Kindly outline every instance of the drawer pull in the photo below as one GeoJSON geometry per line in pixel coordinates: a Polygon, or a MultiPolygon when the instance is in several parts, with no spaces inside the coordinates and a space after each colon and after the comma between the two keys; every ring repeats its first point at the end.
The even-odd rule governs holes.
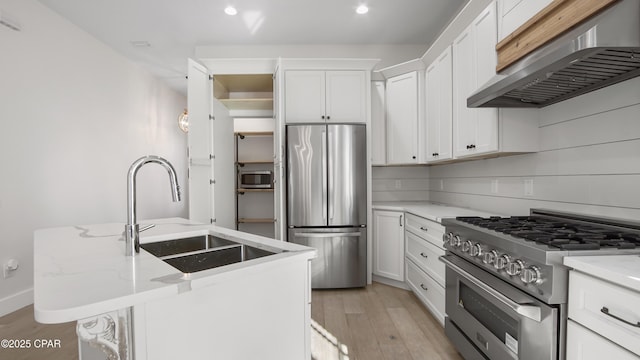
{"type": "Polygon", "coordinates": [[[421,252],[420,255],[421,256],[424,258],[428,258],[428,254],[427,256],[424,252],[421,252]]]}
{"type": "Polygon", "coordinates": [[[426,228],[421,226],[420,229],[421,230],[426,232],[429,230],[426,228]]]}
{"type": "Polygon", "coordinates": [[[420,286],[423,290],[428,291],[428,288],[422,283],[421,282],[420,286]]]}
{"type": "Polygon", "coordinates": [[[635,327],[640,328],[640,322],[638,322],[635,324],[610,313],[608,308],[606,307],[602,307],[601,312],[611,317],[628,325],[635,327]]]}

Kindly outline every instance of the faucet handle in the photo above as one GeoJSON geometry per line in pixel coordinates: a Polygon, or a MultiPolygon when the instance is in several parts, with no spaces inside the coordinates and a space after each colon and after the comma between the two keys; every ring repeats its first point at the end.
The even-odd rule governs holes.
{"type": "Polygon", "coordinates": [[[139,232],[142,232],[147,230],[156,226],[155,224],[151,224],[147,225],[139,229],[139,232]]]}

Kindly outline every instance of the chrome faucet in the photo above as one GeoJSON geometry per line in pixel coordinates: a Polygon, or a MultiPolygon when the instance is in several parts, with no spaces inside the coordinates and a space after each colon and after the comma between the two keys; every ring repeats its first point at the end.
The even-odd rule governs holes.
{"type": "Polygon", "coordinates": [[[172,190],[172,198],[174,202],[180,201],[180,196],[177,176],[174,167],[168,161],[161,157],[152,155],[148,155],[140,158],[131,165],[128,172],[127,181],[127,223],[125,226],[125,256],[133,256],[139,252],[139,233],[153,226],[153,225],[140,229],[136,221],[136,175],[138,170],[144,165],[148,163],[156,163],[161,165],[168,171],[172,190]]]}

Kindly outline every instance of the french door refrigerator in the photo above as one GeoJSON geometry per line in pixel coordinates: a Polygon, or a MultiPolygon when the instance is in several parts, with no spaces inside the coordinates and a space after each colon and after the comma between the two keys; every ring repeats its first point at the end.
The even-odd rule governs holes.
{"type": "Polygon", "coordinates": [[[345,288],[366,286],[367,254],[366,225],[367,214],[366,205],[367,188],[366,173],[366,136],[365,125],[327,124],[329,125],[290,125],[286,127],[287,143],[287,199],[288,241],[316,248],[319,256],[311,262],[312,288],[345,288]]]}

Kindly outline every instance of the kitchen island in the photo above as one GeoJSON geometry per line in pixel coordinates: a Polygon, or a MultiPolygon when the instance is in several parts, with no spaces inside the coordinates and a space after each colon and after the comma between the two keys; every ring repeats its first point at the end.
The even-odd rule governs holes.
{"type": "Polygon", "coordinates": [[[166,240],[210,235],[255,247],[274,251],[271,255],[191,273],[184,273],[143,249],[135,256],[126,256],[123,235],[124,224],[119,223],[78,226],[39,230],[35,232],[34,255],[34,317],[40,323],[58,323],[76,321],[82,359],[95,358],[91,354],[98,350],[116,359],[208,359],[212,357],[242,359],[280,359],[309,358],[310,302],[309,261],[316,256],[314,249],[210,225],[202,225],[178,218],[145,221],[141,226],[151,223],[157,225],[141,234],[141,245],[166,240]]]}

